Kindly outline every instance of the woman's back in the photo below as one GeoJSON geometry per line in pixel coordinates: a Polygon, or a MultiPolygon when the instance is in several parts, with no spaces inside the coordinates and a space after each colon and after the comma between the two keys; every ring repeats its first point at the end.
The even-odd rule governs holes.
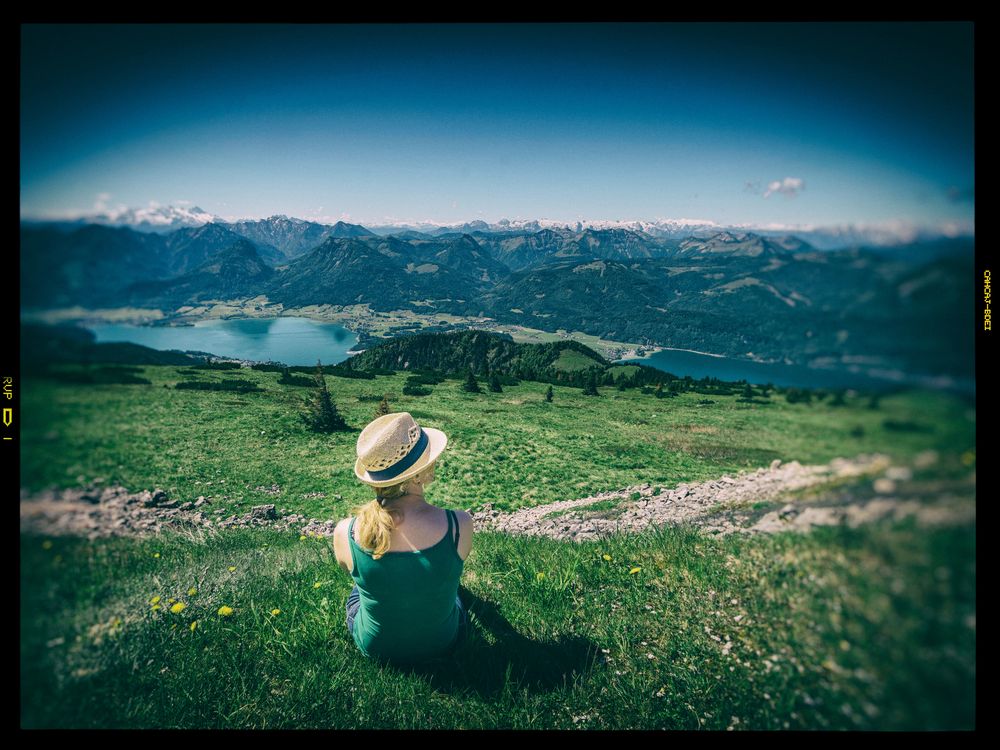
{"type": "Polygon", "coordinates": [[[458,586],[464,563],[459,547],[471,548],[471,539],[463,541],[457,513],[428,505],[418,511],[412,509],[393,530],[389,550],[376,560],[359,542],[355,518],[351,518],[347,531],[350,553],[351,575],[356,582],[360,597],[360,607],[353,622],[353,639],[363,653],[400,662],[415,661],[439,655],[447,650],[456,638],[461,614],[456,601],[458,586]],[[442,519],[447,524],[443,528],[439,525],[442,519]]]}
{"type": "MultiPolygon", "coordinates": [[[[392,509],[394,525],[390,536],[391,540],[389,549],[394,552],[399,551],[416,551],[432,547],[440,541],[448,531],[449,521],[447,510],[425,503],[423,508],[407,509],[403,512],[392,509]]],[[[354,541],[360,543],[357,532],[354,533],[354,541]]]]}

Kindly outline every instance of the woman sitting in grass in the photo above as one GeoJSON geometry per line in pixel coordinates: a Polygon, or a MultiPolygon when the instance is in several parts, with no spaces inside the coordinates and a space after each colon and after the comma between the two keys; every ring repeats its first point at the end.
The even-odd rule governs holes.
{"type": "Polygon", "coordinates": [[[358,439],[355,473],[359,480],[375,488],[376,499],[356,510],[356,517],[340,520],[333,535],[336,560],[356,582],[346,604],[346,626],[359,650],[366,656],[395,663],[415,663],[450,654],[465,639],[469,619],[457,592],[464,562],[472,548],[473,522],[469,513],[442,509],[425,502],[424,488],[434,480],[435,463],[447,444],[446,434],[434,428],[421,428],[407,412],[383,415],[365,427],[358,439]]]}

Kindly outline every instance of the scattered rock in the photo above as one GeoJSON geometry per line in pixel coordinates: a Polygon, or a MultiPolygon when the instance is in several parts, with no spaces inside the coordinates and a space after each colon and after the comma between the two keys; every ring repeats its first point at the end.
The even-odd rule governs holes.
{"type": "Polygon", "coordinates": [[[278,516],[274,504],[268,504],[266,505],[254,506],[251,510],[249,515],[252,519],[259,520],[276,520],[278,516]]]}
{"type": "Polygon", "coordinates": [[[876,492],[885,494],[895,492],[895,482],[890,479],[884,477],[880,477],[873,482],[873,487],[876,492]]]}
{"type": "MultiPolygon", "coordinates": [[[[877,475],[890,467],[889,457],[878,453],[835,459],[826,465],[804,466],[798,461],[783,463],[776,458],[769,467],[697,484],[682,483],[672,489],[662,488],[659,494],[644,496],[643,489],[650,485],[640,485],[599,493],[589,497],[555,502],[510,513],[500,513],[488,502],[472,515],[477,529],[572,540],[597,539],[617,532],[639,532],[650,526],[692,524],[711,534],[758,533],[807,529],[817,525],[845,522],[854,523],[882,517],[879,505],[865,511],[813,508],[803,503],[785,503],[781,509],[767,513],[755,523],[749,506],[762,502],[778,502],[790,492],[827,484],[839,479],[877,475]],[[619,500],[615,510],[588,510],[588,506],[610,499],[619,500]],[[634,492],[641,494],[639,501],[630,500],[634,492]],[[555,519],[546,517],[555,512],[562,512],[555,519]]],[[[922,522],[969,517],[967,509],[938,515],[925,510],[919,517],[922,522]]]]}
{"type": "MultiPolygon", "coordinates": [[[[850,459],[835,459],[826,465],[804,466],[797,462],[772,462],[771,466],[698,484],[683,483],[672,489],[661,487],[655,496],[648,483],[504,513],[496,509],[491,501],[483,504],[478,511],[469,511],[477,529],[576,541],[596,540],[617,532],[639,532],[653,525],[693,524],[712,534],[804,531],[816,526],[845,523],[852,526],[884,518],[915,516],[922,525],[966,522],[975,520],[975,486],[974,477],[954,496],[934,490],[932,503],[887,497],[896,490],[896,481],[906,481],[913,476],[909,467],[891,467],[887,455],[867,454],[850,459]],[[872,498],[858,497],[859,489],[836,507],[790,501],[758,518],[751,508],[762,502],[779,504],[791,492],[830,483],[845,477],[857,477],[872,498]],[[610,500],[617,501],[614,509],[589,507],[610,500]],[[886,472],[870,482],[866,478],[886,472]]],[[[307,519],[304,515],[279,513],[275,504],[256,505],[242,515],[232,514],[223,519],[226,508],[216,508],[206,515],[209,499],[201,495],[193,503],[170,500],[163,489],[132,492],[122,487],[96,487],[91,485],[80,488],[47,488],[32,495],[22,487],[20,494],[21,529],[48,535],[81,535],[92,539],[103,536],[156,534],[170,528],[269,527],[308,535],[331,537],[338,519],[307,519]]],[[[282,490],[276,485],[257,490],[275,495],[282,490]]]]}

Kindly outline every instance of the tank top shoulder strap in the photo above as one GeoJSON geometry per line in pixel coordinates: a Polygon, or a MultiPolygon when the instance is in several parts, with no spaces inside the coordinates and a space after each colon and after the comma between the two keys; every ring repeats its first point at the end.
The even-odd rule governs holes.
{"type": "Polygon", "coordinates": [[[353,577],[358,570],[357,560],[354,549],[357,545],[354,539],[353,530],[356,519],[355,517],[351,517],[347,531],[351,564],[350,575],[353,577]]]}
{"type": "Polygon", "coordinates": [[[447,512],[449,517],[449,535],[451,535],[451,530],[454,526],[454,545],[457,553],[458,548],[460,529],[458,520],[454,510],[449,509],[447,512]]]}
{"type": "Polygon", "coordinates": [[[356,547],[360,548],[360,546],[355,539],[353,532],[356,522],[357,518],[352,516],[347,530],[349,542],[352,547],[356,547]]]}

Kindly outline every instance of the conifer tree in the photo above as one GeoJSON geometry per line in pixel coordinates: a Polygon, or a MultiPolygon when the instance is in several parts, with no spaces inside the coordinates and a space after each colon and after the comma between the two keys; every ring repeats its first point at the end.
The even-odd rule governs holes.
{"type": "Polygon", "coordinates": [[[328,390],[320,362],[318,360],[316,373],[314,377],[317,387],[317,391],[307,403],[307,411],[301,415],[304,422],[309,429],[316,432],[328,433],[336,431],[345,431],[351,429],[339,413],[328,390]]]}
{"type": "Polygon", "coordinates": [[[490,392],[498,393],[502,393],[502,390],[498,375],[495,372],[491,374],[489,381],[489,388],[490,392]]]}
{"type": "Polygon", "coordinates": [[[665,394],[664,393],[662,382],[657,384],[654,394],[656,398],[663,398],[665,394]]]}
{"type": "Polygon", "coordinates": [[[481,393],[482,391],[470,366],[465,383],[461,386],[463,391],[474,393],[481,393]]]}
{"type": "Polygon", "coordinates": [[[584,395],[598,396],[596,371],[591,371],[589,378],[583,390],[584,395]]]}
{"type": "Polygon", "coordinates": [[[751,386],[748,382],[743,389],[742,396],[742,400],[747,401],[752,401],[754,394],[751,386]]]}
{"type": "Polygon", "coordinates": [[[387,399],[387,395],[384,395],[378,406],[378,407],[375,413],[375,418],[386,415],[386,414],[390,413],[390,409],[389,404],[387,399]]]}
{"type": "Polygon", "coordinates": [[[553,389],[551,385],[549,385],[545,397],[546,402],[552,402],[553,398],[553,389]]]}

